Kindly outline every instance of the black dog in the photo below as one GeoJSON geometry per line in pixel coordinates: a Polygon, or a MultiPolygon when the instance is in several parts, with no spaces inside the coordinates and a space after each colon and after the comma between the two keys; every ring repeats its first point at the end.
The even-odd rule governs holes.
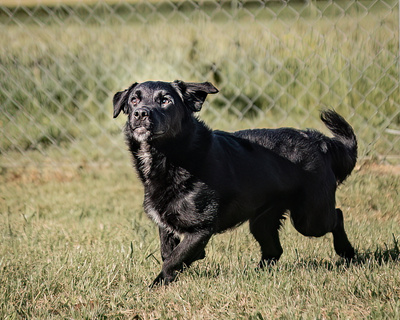
{"type": "Polygon", "coordinates": [[[350,174],[356,163],[357,153],[356,137],[350,125],[334,111],[322,111],[321,119],[334,135],[332,139],[312,130],[302,131],[289,128],[245,130],[232,133],[211,130],[192,114],[200,110],[207,94],[218,93],[217,89],[210,83],[187,83],[176,81],[171,83],[159,82],[136,83],[114,96],[114,119],[122,111],[128,115],[125,131],[127,143],[133,156],[135,166],[145,189],[144,210],[158,224],[161,243],[162,270],[152,285],[162,283],[167,284],[174,280],[178,272],[195,261],[205,257],[205,247],[212,235],[234,227],[249,219],[251,232],[260,245],[262,253],[260,267],[276,262],[283,252],[278,234],[285,212],[290,211],[290,218],[295,228],[303,235],[319,237],[329,232],[333,233],[335,251],[342,257],[350,259],[354,256],[354,250],[347,237],[344,228],[342,211],[335,208],[335,192],[337,187],[350,174]]]}

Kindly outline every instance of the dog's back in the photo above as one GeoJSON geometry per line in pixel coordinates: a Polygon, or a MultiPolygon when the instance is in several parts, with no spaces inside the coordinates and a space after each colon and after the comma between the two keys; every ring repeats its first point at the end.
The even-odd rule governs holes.
{"type": "Polygon", "coordinates": [[[318,172],[323,159],[328,155],[327,161],[330,161],[330,165],[335,175],[338,184],[343,182],[352,171],[356,163],[357,157],[357,141],[353,130],[346,120],[333,110],[325,110],[321,112],[321,119],[334,136],[333,138],[329,138],[317,131],[313,130],[299,130],[290,128],[245,130],[234,132],[235,136],[245,139],[263,146],[294,163],[299,165],[305,170],[311,172],[318,172]]]}

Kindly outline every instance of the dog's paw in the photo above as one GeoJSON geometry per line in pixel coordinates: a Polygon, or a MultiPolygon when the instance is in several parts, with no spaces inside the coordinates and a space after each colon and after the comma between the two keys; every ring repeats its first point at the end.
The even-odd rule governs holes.
{"type": "Polygon", "coordinates": [[[348,261],[350,261],[355,258],[356,253],[353,247],[352,246],[348,246],[346,249],[338,252],[338,255],[348,261]]]}
{"type": "Polygon", "coordinates": [[[276,265],[279,259],[279,257],[274,257],[270,256],[272,257],[263,257],[257,266],[256,270],[260,270],[267,269],[267,268],[272,267],[276,265]]]}
{"type": "Polygon", "coordinates": [[[177,275],[170,276],[166,276],[162,270],[161,273],[157,276],[149,287],[149,289],[152,289],[159,286],[165,286],[169,284],[175,280],[176,276],[177,275]]]}

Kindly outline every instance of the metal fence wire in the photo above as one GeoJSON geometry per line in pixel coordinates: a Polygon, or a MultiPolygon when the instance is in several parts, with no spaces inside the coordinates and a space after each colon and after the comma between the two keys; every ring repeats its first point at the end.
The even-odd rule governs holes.
{"type": "Polygon", "coordinates": [[[395,0],[343,1],[280,1],[134,0],[130,1],[58,0],[0,0],[0,131],[0,164],[2,168],[31,164],[39,166],[55,164],[127,160],[121,130],[124,119],[112,119],[112,95],[136,81],[157,80],[211,81],[221,92],[210,98],[199,115],[213,128],[233,130],[249,127],[276,127],[280,126],[311,127],[326,131],[318,119],[320,108],[334,108],[352,124],[359,138],[360,157],[400,163],[399,50],[399,2],[395,0]]]}

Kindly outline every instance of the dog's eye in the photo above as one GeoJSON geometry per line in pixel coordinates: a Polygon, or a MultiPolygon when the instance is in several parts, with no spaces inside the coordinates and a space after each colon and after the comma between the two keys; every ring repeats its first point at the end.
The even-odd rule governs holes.
{"type": "Polygon", "coordinates": [[[138,98],[136,97],[132,97],[131,100],[132,105],[136,106],[138,103],[138,98]]]}
{"type": "Polygon", "coordinates": [[[167,97],[163,97],[161,100],[161,105],[164,106],[165,106],[171,103],[171,100],[167,97]]]}

